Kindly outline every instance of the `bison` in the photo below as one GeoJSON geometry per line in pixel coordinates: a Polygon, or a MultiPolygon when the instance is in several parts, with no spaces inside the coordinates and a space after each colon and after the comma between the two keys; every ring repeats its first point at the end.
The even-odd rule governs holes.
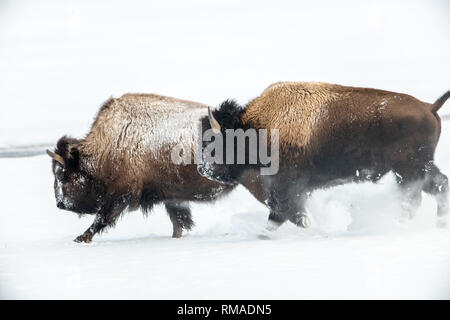
{"type": "MultiPolygon", "coordinates": [[[[227,100],[202,120],[203,130],[212,129],[224,135],[231,129],[278,129],[279,153],[279,172],[274,175],[261,175],[258,170],[262,164],[229,164],[215,163],[204,159],[198,165],[199,173],[212,180],[225,183],[239,183],[251,190],[258,190],[260,200],[265,201],[270,209],[269,226],[275,228],[288,220],[303,228],[310,224],[304,202],[314,190],[349,182],[377,181],[390,170],[394,172],[401,192],[403,213],[411,217],[420,203],[422,190],[432,195],[437,199],[438,223],[444,224],[445,218],[449,211],[448,194],[449,186],[447,177],[438,168],[434,162],[434,155],[441,131],[441,122],[437,112],[450,96],[450,91],[446,93],[433,104],[423,102],[409,95],[381,90],[310,82],[282,82],[271,85],[261,95],[242,107],[232,100],[227,100]]],[[[228,148],[224,145],[223,154],[225,159],[228,148]]]]}
{"type": "Polygon", "coordinates": [[[126,94],[119,98],[111,98],[103,104],[87,136],[80,140],[64,136],[58,141],[54,152],[47,150],[52,159],[52,168],[54,175],[54,190],[58,208],[82,214],[95,214],[95,221],[84,233],[76,238],[75,242],[90,242],[95,234],[115,225],[117,219],[126,209],[131,210],[142,208],[144,212],[149,212],[155,204],[163,202],[173,225],[173,237],[181,237],[183,229],[188,231],[194,225],[189,207],[189,201],[208,201],[216,199],[232,190],[234,186],[211,181],[199,175],[195,164],[173,164],[171,157],[171,149],[176,145],[182,144],[186,150],[191,150],[196,141],[196,133],[200,119],[207,114],[207,107],[199,103],[151,94],[126,94]]]}

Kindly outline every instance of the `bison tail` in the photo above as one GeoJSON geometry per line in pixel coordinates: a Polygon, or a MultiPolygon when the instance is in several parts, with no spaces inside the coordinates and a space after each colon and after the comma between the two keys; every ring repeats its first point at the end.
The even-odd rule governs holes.
{"type": "Polygon", "coordinates": [[[432,109],[431,109],[433,113],[435,113],[441,108],[448,98],[450,98],[450,91],[448,91],[443,95],[432,105],[432,109]]]}

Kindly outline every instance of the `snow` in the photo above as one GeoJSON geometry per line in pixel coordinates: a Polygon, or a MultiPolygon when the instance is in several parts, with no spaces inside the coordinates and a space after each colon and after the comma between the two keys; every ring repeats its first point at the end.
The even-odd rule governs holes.
{"type": "MultiPolygon", "coordinates": [[[[1,1],[0,13],[0,154],[14,154],[25,148],[31,154],[55,142],[63,134],[84,136],[100,106],[110,96],[118,97],[127,92],[156,93],[216,106],[226,98],[235,98],[242,104],[261,93],[269,84],[279,81],[319,81],[378,88],[406,93],[432,103],[449,88],[450,54],[448,4],[443,1],[384,1],[370,2],[351,0],[340,2],[325,0],[310,2],[287,1],[275,2],[232,0],[220,3],[205,1],[122,2],[110,1],[81,2],[69,1],[1,1]]],[[[307,205],[312,225],[306,230],[287,223],[273,233],[265,230],[268,210],[241,187],[214,203],[191,205],[196,228],[181,239],[171,239],[172,225],[161,205],[146,219],[139,211],[125,214],[115,228],[95,238],[91,244],[78,244],[71,241],[90,225],[94,217],[78,219],[77,215],[56,208],[50,158],[46,155],[23,158],[0,158],[0,190],[2,205],[0,212],[0,298],[24,299],[67,298],[207,299],[396,298],[450,299],[450,229],[436,227],[436,203],[426,194],[415,219],[399,223],[400,207],[392,174],[375,184],[350,184],[312,193],[307,205]]],[[[450,121],[445,121],[435,160],[444,173],[450,174],[450,121]]],[[[449,102],[438,113],[450,115],[449,102]]]]}
{"type": "MultiPolygon", "coordinates": [[[[117,227],[102,235],[95,237],[91,244],[78,244],[71,241],[89,226],[93,219],[89,217],[78,219],[77,215],[56,209],[52,186],[53,180],[49,156],[37,156],[32,158],[0,159],[0,175],[5,178],[0,186],[4,207],[0,214],[0,293],[2,298],[88,298],[131,298],[204,299],[225,298],[232,299],[259,298],[263,299],[322,298],[450,298],[450,233],[448,228],[436,228],[436,205],[431,197],[425,196],[421,207],[414,220],[403,223],[398,222],[399,203],[395,195],[395,184],[392,176],[387,176],[378,184],[351,184],[313,193],[307,206],[312,219],[312,228],[304,230],[287,223],[275,232],[264,231],[268,211],[241,187],[228,196],[212,204],[193,204],[193,216],[197,226],[186,236],[180,239],[171,239],[171,224],[161,205],[146,219],[138,211],[124,215],[117,227]]],[[[450,141],[450,123],[446,122],[436,157],[444,172],[450,172],[450,152],[444,148],[450,141]]]]}

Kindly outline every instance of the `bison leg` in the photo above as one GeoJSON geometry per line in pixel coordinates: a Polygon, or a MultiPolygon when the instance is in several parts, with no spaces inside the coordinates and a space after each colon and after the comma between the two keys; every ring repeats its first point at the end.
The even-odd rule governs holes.
{"type": "Polygon", "coordinates": [[[92,239],[97,232],[99,232],[104,229],[107,225],[107,223],[105,217],[99,211],[95,217],[93,224],[81,235],[77,237],[74,241],[77,242],[83,242],[88,243],[92,241],[92,239]]]}
{"type": "Polygon", "coordinates": [[[308,228],[311,224],[310,220],[307,214],[307,209],[306,211],[305,204],[307,199],[307,195],[305,194],[299,194],[295,196],[295,201],[293,204],[296,208],[296,212],[292,215],[290,216],[289,221],[300,227],[304,228],[308,228]]]}
{"type": "Polygon", "coordinates": [[[283,194],[283,192],[278,192],[278,190],[272,190],[268,200],[268,205],[270,209],[270,213],[268,219],[268,224],[267,228],[272,231],[275,230],[290,218],[290,216],[294,214],[294,212],[292,212],[293,208],[291,208],[287,194],[283,194]]]}
{"type": "Polygon", "coordinates": [[[409,219],[413,218],[416,212],[422,201],[422,194],[421,194],[424,182],[424,178],[422,174],[423,170],[419,169],[419,170],[398,171],[394,171],[401,194],[402,219],[405,218],[409,219]]]}
{"type": "Polygon", "coordinates": [[[91,242],[94,235],[108,227],[114,226],[118,218],[125,208],[123,204],[115,206],[113,209],[102,208],[96,215],[94,221],[90,227],[81,235],[74,239],[75,242],[83,242],[87,243],[91,242]]]}
{"type": "Polygon", "coordinates": [[[294,194],[288,190],[283,191],[273,190],[269,199],[268,204],[270,208],[270,212],[268,222],[268,230],[275,230],[285,222],[288,220],[300,227],[306,228],[310,226],[310,222],[308,217],[306,214],[305,204],[307,196],[303,193],[294,194]]]}
{"type": "Polygon", "coordinates": [[[446,221],[449,211],[449,201],[448,196],[449,186],[448,177],[442,173],[441,174],[440,170],[432,163],[426,171],[426,178],[423,190],[428,193],[434,196],[437,202],[437,214],[440,221],[437,223],[441,226],[445,225],[446,221]]]}
{"type": "Polygon", "coordinates": [[[191,230],[194,225],[189,207],[187,204],[178,202],[165,202],[165,206],[170,218],[173,225],[173,231],[172,238],[181,238],[183,229],[187,230],[191,230]]]}

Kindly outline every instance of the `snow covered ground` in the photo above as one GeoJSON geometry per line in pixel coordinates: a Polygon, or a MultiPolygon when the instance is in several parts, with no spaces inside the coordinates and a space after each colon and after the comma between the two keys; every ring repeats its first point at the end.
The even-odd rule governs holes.
{"type": "MultiPolygon", "coordinates": [[[[232,299],[257,298],[266,299],[325,298],[450,298],[450,230],[435,228],[435,202],[426,196],[415,220],[402,224],[396,222],[399,210],[395,197],[395,187],[392,177],[388,177],[379,184],[348,185],[315,193],[308,204],[313,220],[312,228],[304,231],[288,223],[272,234],[263,233],[268,211],[243,189],[236,190],[229,196],[212,204],[193,205],[193,216],[198,226],[184,238],[171,239],[171,225],[163,207],[158,207],[147,220],[138,211],[125,215],[116,228],[101,236],[97,236],[91,244],[76,244],[71,240],[87,228],[93,218],[78,219],[77,215],[56,209],[53,193],[50,160],[46,155],[28,158],[0,159],[1,193],[4,206],[0,213],[0,290],[2,298],[131,298],[203,299],[226,298],[232,299]]],[[[450,125],[448,121],[437,157],[444,172],[450,172],[450,152],[444,148],[450,143],[450,125]]]]}
{"type": "MultiPolygon", "coordinates": [[[[118,96],[126,92],[153,92],[215,105],[231,96],[243,103],[257,95],[271,83],[282,80],[331,82],[406,92],[431,103],[450,88],[450,9],[448,1],[279,1],[275,2],[230,0],[222,3],[197,0],[152,2],[136,1],[0,1],[0,152],[22,150],[26,146],[52,145],[62,134],[82,135],[86,133],[99,105],[111,95],[118,96]]],[[[435,228],[436,206],[432,198],[426,196],[416,218],[404,224],[398,222],[399,209],[393,179],[389,175],[378,184],[347,185],[316,192],[308,203],[313,222],[311,229],[302,230],[288,223],[272,234],[264,231],[268,211],[242,187],[213,204],[196,204],[192,206],[196,228],[181,239],[171,239],[171,224],[162,207],[158,207],[146,220],[138,211],[125,215],[115,229],[95,238],[91,244],[77,244],[71,241],[90,225],[92,218],[82,218],[56,208],[52,188],[53,182],[49,157],[0,158],[0,298],[70,298],[229,299],[366,298],[450,298],[450,229],[435,228]]],[[[436,156],[437,163],[444,173],[450,174],[450,121],[445,121],[436,156]]],[[[440,114],[450,114],[448,102],[440,114]]]]}

